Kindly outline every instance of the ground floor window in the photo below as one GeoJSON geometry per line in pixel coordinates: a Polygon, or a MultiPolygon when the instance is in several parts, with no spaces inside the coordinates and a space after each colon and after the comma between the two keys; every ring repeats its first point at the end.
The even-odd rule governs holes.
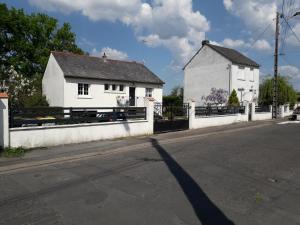
{"type": "Polygon", "coordinates": [[[89,95],[89,84],[83,83],[78,83],[78,95],[89,95]]]}
{"type": "Polygon", "coordinates": [[[146,95],[144,96],[148,97],[152,97],[153,89],[154,88],[146,88],[146,95]]]}

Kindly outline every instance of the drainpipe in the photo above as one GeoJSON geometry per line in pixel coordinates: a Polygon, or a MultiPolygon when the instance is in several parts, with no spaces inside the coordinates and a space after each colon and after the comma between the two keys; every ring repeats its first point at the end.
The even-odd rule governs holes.
{"type": "Polygon", "coordinates": [[[231,64],[228,64],[227,70],[228,68],[229,72],[229,91],[228,89],[229,97],[231,93],[232,81],[232,69],[231,64]]]}

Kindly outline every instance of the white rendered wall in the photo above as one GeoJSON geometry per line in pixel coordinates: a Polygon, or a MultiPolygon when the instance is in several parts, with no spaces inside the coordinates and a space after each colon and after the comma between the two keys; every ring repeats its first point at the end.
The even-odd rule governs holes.
{"type": "Polygon", "coordinates": [[[144,99],[146,91],[146,87],[149,88],[153,88],[153,96],[155,100],[161,102],[162,100],[162,88],[160,85],[146,84],[135,84],[123,82],[106,81],[98,80],[87,79],[71,78],[66,78],[64,85],[65,94],[64,97],[65,107],[117,107],[117,96],[123,96],[128,99],[129,97],[129,87],[136,87],[135,93],[137,106],[144,106],[144,99]],[[89,96],[78,96],[78,83],[86,83],[90,84],[89,91],[89,96]],[[103,90],[106,83],[111,85],[113,84],[120,85],[120,84],[124,85],[124,92],[108,90],[110,91],[103,90]]]}
{"type": "MultiPolygon", "coordinates": [[[[152,134],[153,132],[150,125],[147,121],[136,121],[132,122],[115,122],[87,124],[67,125],[38,127],[24,128],[10,128],[10,143],[11,147],[18,147],[31,148],[48,146],[52,146],[76,143],[86,142],[100,140],[109,139],[132,136],[152,134]]],[[[154,122],[151,120],[152,124],[154,122]]]]}
{"type": "Polygon", "coordinates": [[[194,118],[192,126],[190,124],[190,129],[195,129],[209,127],[218,126],[227,125],[240,122],[247,122],[248,120],[248,115],[244,114],[235,114],[231,115],[217,116],[201,117],[197,117],[197,116],[194,118]]]}
{"type": "Polygon", "coordinates": [[[267,120],[271,120],[272,118],[272,112],[259,112],[261,113],[255,112],[252,116],[251,114],[251,119],[252,121],[267,120]]]}
{"type": "Polygon", "coordinates": [[[63,73],[57,62],[52,54],[51,53],[48,62],[42,81],[42,87],[43,95],[45,95],[50,106],[58,106],[63,107],[64,105],[64,83],[65,81],[63,73]]]}
{"type": "Polygon", "coordinates": [[[229,79],[230,71],[230,66],[231,62],[207,46],[204,46],[200,51],[194,58],[187,66],[184,71],[184,101],[192,100],[196,102],[196,105],[202,105],[203,101],[201,98],[210,94],[211,88],[221,88],[229,91],[230,87],[229,79]]]}
{"type": "Polygon", "coordinates": [[[234,88],[235,89],[237,93],[239,100],[241,101],[241,92],[237,90],[243,87],[244,91],[242,92],[242,96],[243,94],[242,100],[245,101],[251,102],[257,98],[259,93],[259,69],[255,68],[254,67],[252,72],[249,67],[245,66],[245,68],[243,69],[239,69],[239,65],[231,65],[231,83],[230,94],[234,88]],[[244,74],[244,78],[242,80],[239,76],[239,71],[243,70],[244,74]],[[254,90],[251,93],[250,90],[254,90]]]}

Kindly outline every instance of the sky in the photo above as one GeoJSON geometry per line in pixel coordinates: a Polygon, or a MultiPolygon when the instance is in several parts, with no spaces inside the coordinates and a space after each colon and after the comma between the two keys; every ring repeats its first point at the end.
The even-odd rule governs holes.
{"type": "Polygon", "coordinates": [[[26,13],[45,13],[57,19],[60,24],[67,22],[71,24],[72,30],[76,35],[76,42],[79,47],[92,55],[101,56],[104,51],[109,58],[142,62],[165,82],[164,93],[168,94],[175,85],[183,85],[183,67],[201,46],[202,40],[206,39],[214,44],[236,49],[254,60],[261,65],[260,72],[261,79],[273,73],[274,56],[274,40],[276,11],[283,12],[289,25],[282,18],[280,22],[281,26],[279,68],[281,74],[289,77],[290,81],[295,88],[300,91],[300,16],[292,17],[295,12],[300,11],[300,0],[0,0],[0,2],[19,9],[23,8],[26,13]]]}

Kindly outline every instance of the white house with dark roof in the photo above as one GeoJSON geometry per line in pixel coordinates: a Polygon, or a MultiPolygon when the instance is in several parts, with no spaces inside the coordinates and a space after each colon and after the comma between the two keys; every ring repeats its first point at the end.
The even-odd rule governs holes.
{"type": "Polygon", "coordinates": [[[205,101],[201,98],[210,94],[211,88],[221,88],[228,91],[229,95],[235,89],[241,102],[245,101],[250,102],[257,100],[259,89],[259,64],[237,51],[236,50],[210,44],[209,41],[203,41],[202,46],[184,67],[184,101],[192,100],[195,101],[197,105],[202,105],[205,101]]]}
{"type": "Polygon", "coordinates": [[[128,105],[133,106],[143,106],[145,97],[150,97],[154,98],[156,102],[162,102],[163,85],[164,83],[161,79],[148,69],[144,64],[133,61],[121,61],[108,59],[105,55],[101,58],[62,52],[51,52],[42,82],[43,93],[46,97],[50,106],[69,107],[112,107],[128,105]]]}

